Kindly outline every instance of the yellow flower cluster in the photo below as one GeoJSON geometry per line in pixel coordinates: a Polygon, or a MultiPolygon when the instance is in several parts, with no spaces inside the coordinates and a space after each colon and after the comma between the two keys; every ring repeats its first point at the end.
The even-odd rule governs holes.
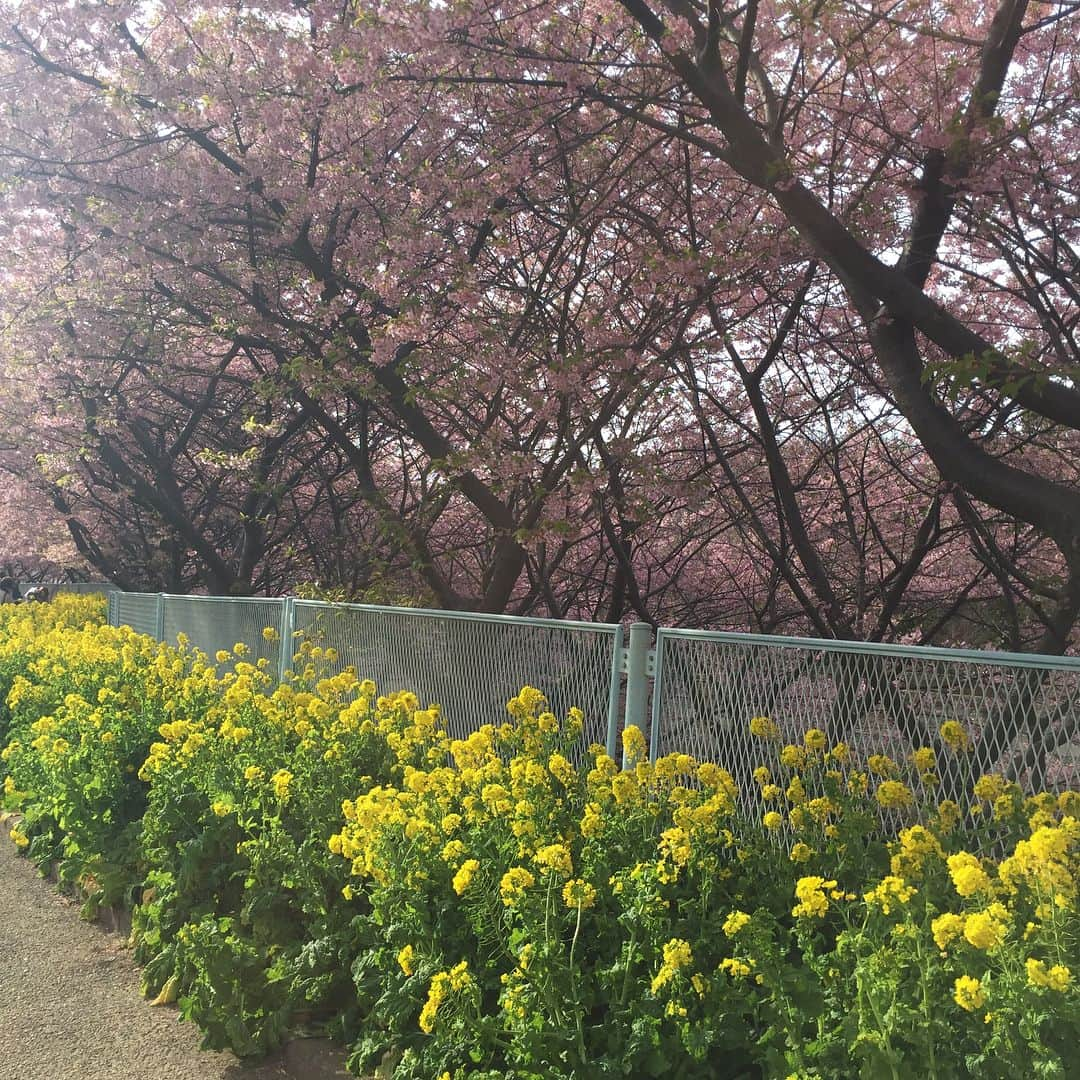
{"type": "Polygon", "coordinates": [[[931,748],[927,747],[920,747],[913,751],[910,756],[911,762],[920,773],[925,774],[931,773],[937,768],[937,760],[935,751],[931,748]]]}
{"type": "Polygon", "coordinates": [[[939,733],[942,740],[949,748],[958,753],[967,751],[970,747],[970,740],[964,728],[957,720],[947,720],[940,726],[939,733]]]}
{"type": "Polygon", "coordinates": [[[533,857],[533,861],[544,870],[569,877],[573,872],[573,866],[571,853],[564,844],[559,843],[544,846],[537,851],[533,857]]]}
{"type": "Polygon", "coordinates": [[[937,836],[924,826],[916,825],[900,831],[896,841],[891,847],[890,869],[893,875],[916,881],[922,876],[924,865],[929,860],[933,862],[940,861],[944,856],[941,843],[937,836]]]}
{"type": "Polygon", "coordinates": [[[979,979],[964,975],[956,979],[954,985],[954,999],[959,1006],[967,1011],[974,1011],[980,1009],[985,1005],[986,999],[979,979]]]}
{"type": "Polygon", "coordinates": [[[452,887],[455,893],[460,896],[467,890],[474,876],[480,865],[478,859],[467,859],[459,868],[453,878],[452,883],[452,887]]]}
{"type": "Polygon", "coordinates": [[[779,730],[776,724],[770,718],[762,716],[758,716],[751,719],[749,725],[750,733],[755,737],[767,740],[774,740],[779,738],[779,730]]]}
{"type": "Polygon", "coordinates": [[[947,864],[956,891],[962,897],[970,897],[980,892],[989,892],[991,888],[990,878],[978,859],[969,853],[961,851],[948,857],[947,864]]]}
{"type": "Polygon", "coordinates": [[[964,937],[974,947],[983,950],[990,950],[999,947],[1004,939],[1009,927],[1008,911],[1002,904],[994,902],[986,910],[973,913],[967,916],[964,926],[964,937]]]}
{"type": "Polygon", "coordinates": [[[819,918],[823,917],[828,909],[829,903],[826,891],[835,890],[837,886],[836,880],[827,880],[819,876],[807,876],[799,879],[796,884],[795,891],[796,896],[800,902],[792,908],[792,915],[797,918],[808,917],[819,918]]]}
{"type": "Polygon", "coordinates": [[[964,916],[956,913],[945,913],[933,919],[931,926],[932,934],[935,942],[940,950],[945,951],[953,940],[963,935],[966,921],[964,916]]]}
{"type": "Polygon", "coordinates": [[[1059,964],[1048,967],[1045,962],[1034,958],[1029,958],[1026,962],[1027,979],[1029,984],[1036,987],[1045,987],[1062,993],[1070,986],[1072,979],[1071,971],[1067,966],[1059,964]]]}
{"type": "Polygon", "coordinates": [[[895,761],[887,755],[879,754],[873,754],[867,760],[867,767],[870,772],[875,775],[884,778],[894,777],[898,772],[898,767],[895,761]]]}
{"type": "Polygon", "coordinates": [[[881,807],[892,809],[902,809],[910,807],[914,804],[914,795],[908,786],[901,781],[893,780],[884,780],[878,786],[875,793],[876,800],[881,807]]]}
{"type": "Polygon", "coordinates": [[[722,928],[725,935],[730,938],[736,936],[751,920],[751,916],[743,911],[736,910],[731,912],[726,918],[722,928]]]}
{"type": "Polygon", "coordinates": [[[448,971],[439,972],[432,978],[429,988],[428,996],[419,1016],[419,1028],[429,1035],[434,1029],[438,1010],[453,995],[473,986],[473,979],[468,970],[467,961],[462,960],[448,971]]]}
{"type": "Polygon", "coordinates": [[[719,970],[724,972],[734,978],[743,978],[748,976],[752,973],[755,963],[752,958],[744,960],[733,958],[724,958],[719,965],[719,970]]]}
{"type": "Polygon", "coordinates": [[[664,944],[662,951],[662,963],[651,983],[651,989],[654,994],[670,983],[682,970],[690,966],[693,962],[692,950],[690,945],[685,939],[673,938],[664,944]]]}
{"type": "Polygon", "coordinates": [[[570,908],[579,908],[583,910],[590,908],[596,903],[597,891],[592,885],[581,879],[576,879],[568,882],[563,886],[562,895],[566,906],[570,908]]]}
{"type": "Polygon", "coordinates": [[[799,841],[793,845],[789,853],[790,860],[797,863],[807,862],[814,855],[814,851],[805,842],[799,841]]]}
{"type": "Polygon", "coordinates": [[[999,877],[1006,888],[1012,892],[1025,887],[1045,897],[1060,897],[1063,902],[1076,903],[1080,873],[1080,820],[1065,815],[1057,825],[1040,825],[1033,830],[1029,839],[1018,841],[1012,854],[1001,862],[998,868],[999,877]]]}
{"type": "Polygon", "coordinates": [[[624,758],[627,766],[632,767],[638,763],[646,761],[648,757],[648,745],[642,731],[635,725],[627,725],[622,734],[622,742],[624,758]]]}
{"type": "Polygon", "coordinates": [[[893,875],[888,875],[872,890],[864,894],[864,900],[868,905],[879,907],[885,915],[890,915],[894,907],[907,904],[917,892],[915,888],[905,883],[904,878],[893,875]]]}
{"type": "Polygon", "coordinates": [[[505,906],[512,908],[518,904],[526,891],[535,884],[535,878],[529,870],[523,867],[513,867],[504,873],[500,882],[500,895],[505,906]]]}

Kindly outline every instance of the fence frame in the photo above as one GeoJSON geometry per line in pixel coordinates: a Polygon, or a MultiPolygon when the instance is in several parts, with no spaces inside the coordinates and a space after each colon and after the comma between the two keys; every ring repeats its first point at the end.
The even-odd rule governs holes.
{"type": "MultiPolygon", "coordinates": [[[[339,603],[288,597],[282,623],[283,642],[291,640],[295,627],[295,615],[296,603],[333,610],[368,612],[381,615],[397,615],[430,619],[437,622],[455,621],[556,629],[563,631],[609,632],[613,640],[608,693],[608,711],[605,719],[606,741],[606,752],[614,757],[618,742],[620,676],[625,669],[627,651],[623,646],[624,631],[621,624],[602,623],[489,613],[349,603],[339,603]]],[[[288,651],[283,648],[281,678],[288,669],[285,664],[288,651]]]]}
{"type": "MultiPolygon", "coordinates": [[[[156,593],[134,593],[129,595],[156,598],[157,641],[165,641],[165,608],[170,600],[193,601],[207,603],[255,603],[282,600],[278,630],[281,645],[277,677],[283,682],[293,663],[291,644],[295,633],[297,604],[329,611],[358,611],[381,615],[418,617],[444,623],[453,621],[575,631],[609,634],[612,642],[607,691],[608,709],[603,720],[606,752],[614,757],[618,746],[620,712],[619,703],[622,674],[627,671],[627,651],[624,647],[624,627],[620,624],[598,623],[581,621],[419,608],[342,603],[305,599],[293,596],[279,597],[227,597],[156,593]]],[[[109,597],[109,622],[116,626],[119,604],[109,597]]],[[[641,651],[640,639],[637,648],[641,651]]]]}
{"type": "MultiPolygon", "coordinates": [[[[627,628],[616,624],[434,609],[330,602],[293,597],[227,597],[146,593],[129,595],[156,597],[157,638],[164,641],[165,608],[169,600],[238,604],[282,600],[279,630],[281,641],[278,676],[282,681],[291,667],[297,605],[341,611],[369,612],[378,616],[398,615],[444,623],[452,621],[600,632],[612,635],[612,654],[607,692],[606,753],[618,760],[619,733],[623,727],[635,725],[643,729],[648,720],[650,758],[655,760],[660,750],[665,684],[665,655],[667,643],[682,640],[816,652],[902,658],[958,664],[980,664],[1031,670],[1080,672],[1080,657],[855,641],[658,627],[652,648],[653,628],[649,624],[633,623],[627,628]]],[[[109,594],[109,621],[116,626],[119,602],[115,591],[109,594]]]]}
{"type": "Polygon", "coordinates": [[[655,673],[650,726],[649,752],[651,761],[659,756],[664,698],[665,645],[669,642],[694,641],[742,647],[750,646],[798,650],[809,652],[886,657],[958,664],[992,665],[1027,670],[1080,672],[1080,657],[970,649],[953,649],[936,646],[922,646],[776,635],[749,634],[676,628],[659,628],[656,638],[654,668],[655,673]]]}

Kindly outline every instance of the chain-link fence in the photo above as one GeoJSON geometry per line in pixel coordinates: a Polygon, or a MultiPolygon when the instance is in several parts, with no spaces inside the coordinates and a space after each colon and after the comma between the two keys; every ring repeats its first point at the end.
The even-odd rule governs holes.
{"type": "Polygon", "coordinates": [[[904,762],[915,748],[932,748],[943,793],[961,790],[983,773],[999,772],[1021,782],[1028,790],[1058,789],[1080,785],[1080,658],[1056,657],[662,629],[658,632],[651,732],[652,754],[680,751],[725,765],[743,784],[767,754],[764,742],[750,734],[750,720],[760,716],[773,721],[783,742],[798,742],[809,728],[821,729],[831,742],[845,742],[860,761],[879,753],[904,762]],[[955,747],[941,738],[941,724],[956,721],[955,747]]]}
{"type": "Polygon", "coordinates": [[[360,676],[374,679],[381,692],[409,689],[424,701],[441,705],[449,732],[457,738],[486,723],[499,724],[507,720],[506,701],[527,684],[543,691],[554,713],[561,717],[574,705],[584,711],[586,743],[605,743],[616,718],[613,711],[622,638],[620,626],[415,609],[332,604],[295,600],[294,630],[315,645],[334,647],[341,666],[352,665],[360,676]]]}
{"type": "Polygon", "coordinates": [[[295,599],[187,597],[113,592],[109,595],[110,620],[173,643],[180,633],[210,657],[243,642],[252,661],[265,657],[271,670],[284,675],[301,640],[337,651],[336,669],[351,665],[361,678],[373,678],[382,693],[410,689],[425,703],[441,704],[449,731],[457,736],[506,718],[505,702],[525,684],[540,688],[560,717],[573,705],[584,711],[586,743],[603,741],[614,756],[621,725],[632,722],[648,728],[653,757],[677,750],[724,765],[744,783],[769,749],[750,733],[750,721],[759,715],[773,721],[783,742],[798,742],[807,729],[820,728],[831,742],[845,742],[859,761],[880,753],[904,762],[916,747],[933,750],[942,792],[959,791],[983,772],[1002,772],[1030,789],[1080,787],[1080,658],[1056,657],[683,630],[658,630],[655,651],[648,650],[649,627],[632,626],[627,650],[621,626],[429,610],[326,603],[295,599]],[[941,724],[953,720],[965,744],[957,750],[942,739],[941,724]]]}
{"type": "Polygon", "coordinates": [[[457,738],[487,723],[499,724],[507,720],[506,702],[526,684],[540,688],[557,716],[564,717],[571,707],[581,708],[585,719],[583,746],[599,741],[614,751],[619,706],[623,632],[622,626],[416,609],[326,603],[289,598],[230,598],[120,593],[110,595],[109,623],[127,626],[173,644],[182,633],[190,644],[213,659],[219,651],[233,651],[237,642],[246,646],[250,663],[266,657],[271,670],[282,675],[292,664],[294,652],[303,641],[337,653],[333,671],[352,665],[360,678],[372,678],[381,693],[410,689],[424,704],[439,703],[450,732],[457,738]],[[267,627],[278,633],[264,636],[267,627]]]}
{"type": "Polygon", "coordinates": [[[159,640],[163,640],[163,632],[160,618],[162,611],[162,599],[159,594],[113,592],[108,595],[110,625],[116,626],[127,625],[137,632],[155,637],[159,640]]]}
{"type": "Polygon", "coordinates": [[[162,599],[162,640],[175,643],[179,634],[184,634],[192,646],[206,653],[212,661],[219,652],[232,652],[238,643],[246,647],[245,659],[252,663],[265,658],[271,671],[278,674],[282,667],[283,625],[282,620],[287,601],[279,598],[226,598],[166,595],[162,599]],[[276,632],[272,638],[263,634],[268,627],[276,632]]]}

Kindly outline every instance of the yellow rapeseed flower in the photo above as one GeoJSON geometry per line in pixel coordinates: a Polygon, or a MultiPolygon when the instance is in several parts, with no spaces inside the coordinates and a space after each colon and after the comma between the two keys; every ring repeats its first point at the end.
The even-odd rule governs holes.
{"type": "Polygon", "coordinates": [[[464,893],[471,883],[472,879],[479,867],[479,861],[475,859],[467,859],[460,867],[456,873],[452,881],[452,886],[456,894],[460,896],[464,893]]]}
{"type": "Polygon", "coordinates": [[[640,728],[635,725],[627,725],[622,734],[623,754],[628,766],[633,767],[637,762],[646,760],[648,756],[648,746],[645,737],[640,728]]]}
{"type": "Polygon", "coordinates": [[[502,877],[500,884],[500,895],[505,906],[512,908],[519,902],[526,890],[535,884],[535,877],[529,870],[523,867],[511,867],[502,877]]]}
{"type": "Polygon", "coordinates": [[[946,799],[939,803],[937,809],[937,819],[939,827],[943,832],[951,832],[959,823],[961,816],[960,806],[955,801],[946,799]]]}
{"type": "Polygon", "coordinates": [[[588,909],[595,904],[597,896],[596,889],[590,884],[581,879],[574,879],[565,884],[562,891],[564,902],[568,908],[575,908],[588,909]]]}
{"type": "Polygon", "coordinates": [[[874,889],[864,894],[863,900],[869,905],[880,907],[884,915],[891,914],[893,907],[905,905],[917,892],[915,888],[906,884],[903,878],[893,875],[888,875],[882,879],[874,889]]]}
{"type": "Polygon", "coordinates": [[[828,898],[825,890],[835,890],[838,883],[834,880],[827,880],[819,876],[807,876],[799,879],[796,884],[795,891],[796,896],[800,902],[792,908],[792,915],[796,917],[823,917],[828,908],[828,898]]]}
{"type": "Polygon", "coordinates": [[[742,928],[746,926],[751,920],[751,916],[745,912],[740,910],[736,910],[729,913],[722,927],[724,934],[730,938],[736,936],[742,928]]]}
{"type": "Polygon", "coordinates": [[[278,799],[284,801],[289,798],[289,793],[290,785],[293,779],[293,774],[287,770],[280,769],[275,772],[271,778],[271,784],[278,799]]]}
{"type": "Polygon", "coordinates": [[[966,920],[963,915],[952,913],[945,913],[933,919],[931,926],[932,935],[939,949],[945,951],[953,940],[963,935],[966,920]]]}
{"type": "Polygon", "coordinates": [[[935,751],[929,747],[920,747],[912,752],[910,759],[917,770],[922,773],[927,773],[933,771],[936,767],[937,763],[935,751]]]}
{"type": "Polygon", "coordinates": [[[437,1012],[441,1005],[449,999],[452,994],[470,986],[473,980],[467,969],[467,962],[463,960],[453,967],[450,971],[438,972],[431,981],[427,1000],[420,1013],[419,1026],[425,1033],[430,1034],[434,1029],[437,1012]]]}
{"type": "Polygon", "coordinates": [[[979,892],[988,892],[991,888],[990,878],[976,857],[970,853],[962,851],[949,856],[947,860],[948,869],[957,893],[963,897],[969,897],[979,892]]]}
{"type": "Polygon", "coordinates": [[[553,844],[542,847],[534,854],[533,859],[536,864],[546,871],[558,873],[570,878],[573,872],[573,866],[571,854],[567,847],[562,844],[553,844]]]}
{"type": "Polygon", "coordinates": [[[846,764],[850,759],[850,749],[845,743],[841,742],[833,746],[828,755],[831,759],[840,764],[846,764]]]}
{"type": "Polygon", "coordinates": [[[1008,928],[1006,908],[1000,904],[993,904],[986,910],[967,915],[964,928],[964,937],[973,946],[982,950],[991,950],[997,948],[1003,941],[1008,928]]]}
{"type": "Polygon", "coordinates": [[[907,808],[913,805],[914,800],[912,792],[903,782],[895,780],[884,780],[878,786],[875,793],[877,803],[884,808],[897,809],[907,808]]]}
{"type": "Polygon", "coordinates": [[[460,840],[456,839],[452,839],[445,844],[440,852],[440,858],[449,865],[458,865],[464,858],[467,852],[465,844],[460,840]]]}
{"type": "Polygon", "coordinates": [[[1004,793],[1007,785],[1004,777],[995,774],[981,776],[973,786],[973,792],[978,798],[988,801],[993,801],[1004,793]]]}
{"type": "Polygon", "coordinates": [[[777,726],[770,718],[762,716],[757,716],[750,719],[749,729],[752,736],[768,740],[774,740],[779,738],[779,731],[777,726]]]}
{"type": "Polygon", "coordinates": [[[689,943],[685,939],[672,938],[663,947],[662,953],[663,957],[661,966],[651,983],[651,989],[654,994],[665,986],[683,969],[691,965],[693,961],[692,951],[689,943]]]}
{"type": "Polygon", "coordinates": [[[802,842],[797,842],[790,850],[789,857],[792,862],[801,863],[808,861],[813,856],[814,852],[808,845],[802,842]]]}
{"type": "Polygon", "coordinates": [[[718,970],[726,972],[731,977],[736,978],[747,977],[752,973],[754,962],[751,957],[744,961],[734,958],[724,958],[719,965],[718,970]]]}
{"type": "Polygon", "coordinates": [[[889,756],[881,754],[876,754],[870,756],[867,760],[867,766],[870,772],[880,777],[886,778],[895,776],[898,770],[895,762],[889,756]]]}
{"type": "Polygon", "coordinates": [[[805,748],[792,744],[788,744],[783,747],[780,754],[780,761],[783,766],[790,770],[795,770],[802,769],[806,763],[806,752],[805,748]]]}
{"type": "Polygon", "coordinates": [[[982,1008],[985,1004],[985,995],[982,989],[979,979],[965,975],[956,979],[954,983],[954,999],[959,1006],[967,1011],[975,1011],[982,1008]]]}
{"type": "Polygon", "coordinates": [[[1044,961],[1032,958],[1026,961],[1027,980],[1030,985],[1038,987],[1044,987],[1063,993],[1071,983],[1071,971],[1067,966],[1058,964],[1053,966],[1048,969],[1044,961]]]}
{"type": "Polygon", "coordinates": [[[944,721],[939,730],[939,733],[943,742],[955,752],[964,752],[970,748],[970,740],[963,726],[956,720],[944,721]]]}

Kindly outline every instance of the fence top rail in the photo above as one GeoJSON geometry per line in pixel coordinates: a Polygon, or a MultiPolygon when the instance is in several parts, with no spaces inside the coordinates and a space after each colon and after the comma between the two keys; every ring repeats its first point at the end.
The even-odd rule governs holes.
{"type": "Polygon", "coordinates": [[[125,595],[137,595],[154,597],[161,595],[165,600],[174,601],[189,601],[206,602],[211,601],[246,604],[253,603],[263,603],[280,604],[284,598],[278,597],[257,597],[208,596],[185,594],[158,594],[154,593],[132,594],[125,595]]]}
{"type": "Polygon", "coordinates": [[[404,615],[444,620],[454,620],[474,622],[479,621],[497,624],[565,629],[576,631],[614,633],[621,629],[621,624],[580,621],[464,611],[332,602],[294,598],[294,604],[299,607],[318,607],[335,610],[370,612],[377,614],[404,615]]]}
{"type": "Polygon", "coordinates": [[[310,607],[330,610],[370,612],[376,614],[414,616],[442,620],[479,621],[497,624],[565,629],[573,631],[601,633],[611,635],[622,629],[621,624],[473,612],[452,610],[342,603],[292,597],[247,597],[121,592],[123,596],[155,598],[162,597],[166,600],[202,602],[253,603],[280,603],[290,599],[297,607],[310,607]]]}
{"type": "Polygon", "coordinates": [[[1080,672],[1080,657],[970,649],[954,649],[935,646],[921,646],[775,635],[749,634],[720,631],[662,628],[657,633],[658,648],[666,639],[694,640],[744,646],[768,646],[840,653],[867,654],[924,660],[939,660],[956,663],[978,663],[1025,668],[1042,668],[1080,672]]]}

